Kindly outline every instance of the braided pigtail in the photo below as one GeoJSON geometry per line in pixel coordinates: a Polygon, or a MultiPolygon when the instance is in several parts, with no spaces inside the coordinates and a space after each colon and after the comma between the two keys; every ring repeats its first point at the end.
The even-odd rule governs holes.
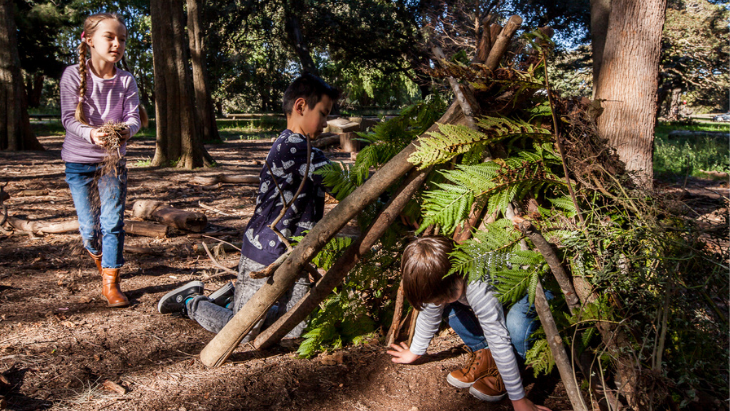
{"type": "Polygon", "coordinates": [[[78,69],[80,78],[79,89],[79,100],[75,112],[75,119],[86,125],[89,125],[83,110],[83,105],[87,84],[87,73],[86,58],[87,46],[83,38],[78,48],[79,52],[79,67],[78,69]]]}

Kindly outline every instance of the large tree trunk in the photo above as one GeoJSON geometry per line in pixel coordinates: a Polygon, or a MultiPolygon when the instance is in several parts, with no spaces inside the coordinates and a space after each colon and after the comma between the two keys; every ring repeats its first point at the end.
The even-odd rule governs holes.
{"type": "Polygon", "coordinates": [[[21,72],[17,44],[14,6],[14,2],[9,0],[0,0],[0,150],[43,150],[42,146],[38,141],[31,128],[27,110],[27,105],[21,72]]]}
{"type": "Polygon", "coordinates": [[[612,0],[608,28],[597,81],[595,88],[595,98],[602,100],[604,111],[597,120],[599,134],[608,140],[626,166],[627,170],[636,173],[635,182],[645,188],[652,189],[653,165],[652,158],[662,30],[665,16],[666,0],[649,0],[640,2],[627,0],[612,0]]]}
{"type": "Polygon", "coordinates": [[[203,146],[199,123],[196,119],[193,100],[193,87],[188,62],[188,49],[185,43],[183,3],[173,0],[151,0],[150,9],[152,30],[156,107],[156,126],[157,138],[155,155],[152,161],[152,166],[165,166],[177,160],[177,167],[188,169],[210,165],[210,157],[203,146]]]}
{"type": "Polygon", "coordinates": [[[188,33],[190,45],[194,90],[195,88],[195,105],[197,116],[202,128],[202,141],[215,141],[220,140],[215,119],[215,113],[210,89],[207,69],[205,61],[206,55],[202,17],[202,8],[204,5],[198,0],[187,0],[188,20],[188,33]]]}

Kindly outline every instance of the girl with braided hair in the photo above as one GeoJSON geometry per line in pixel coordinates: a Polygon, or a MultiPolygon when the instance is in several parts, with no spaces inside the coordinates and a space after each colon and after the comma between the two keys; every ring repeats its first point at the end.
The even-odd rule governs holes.
{"type": "Polygon", "coordinates": [[[79,64],[67,67],[60,81],[62,122],[66,132],[61,155],[66,165],[66,179],[71,191],[79,222],[80,231],[84,246],[93,259],[102,278],[102,293],[111,308],[129,306],[129,300],[121,290],[119,272],[124,262],[122,253],[124,240],[123,219],[127,187],[127,171],[124,156],[126,152],[126,143],[140,128],[139,100],[137,86],[132,74],[115,66],[124,55],[127,31],[122,19],[117,14],[101,13],[86,17],[79,47],[79,64]],[[127,126],[119,132],[120,147],[118,152],[121,157],[113,172],[101,172],[108,153],[105,147],[107,135],[101,127],[110,120],[127,126]]]}

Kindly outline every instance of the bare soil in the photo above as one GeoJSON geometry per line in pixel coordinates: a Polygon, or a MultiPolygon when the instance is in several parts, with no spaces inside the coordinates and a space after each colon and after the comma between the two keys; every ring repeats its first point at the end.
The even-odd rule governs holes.
{"type": "MultiPolygon", "coordinates": [[[[127,309],[109,309],[100,294],[100,279],[93,262],[82,248],[79,233],[37,237],[19,234],[0,235],[0,394],[0,408],[15,410],[238,410],[288,409],[299,410],[510,410],[509,400],[489,405],[446,383],[446,374],[462,365],[467,357],[460,339],[447,329],[434,339],[427,357],[415,365],[393,365],[380,340],[342,350],[342,361],[327,361],[325,355],[309,360],[296,357],[296,346],[281,346],[258,352],[243,344],[221,368],[208,369],[199,361],[199,353],[213,336],[188,318],[158,314],[156,305],[161,295],[190,280],[203,280],[209,293],[235,277],[216,268],[194,245],[206,239],[199,235],[174,230],[166,239],[126,236],[126,245],[151,247],[158,255],[125,252],[126,263],[122,272],[122,286],[133,304],[127,309]],[[110,382],[122,387],[121,393],[109,389],[110,382]]],[[[190,181],[196,176],[221,173],[258,174],[271,140],[234,141],[207,147],[219,166],[194,172],[144,167],[142,162],[154,155],[154,141],[132,141],[128,148],[129,181],[127,203],[128,218],[135,199],[156,199],[182,209],[206,213],[209,223],[206,232],[226,241],[240,241],[239,235],[253,212],[256,186],[226,184],[215,190],[204,190],[190,181]],[[218,210],[202,209],[199,202],[218,210]]],[[[62,136],[40,137],[47,152],[0,152],[0,182],[12,198],[6,202],[10,215],[34,220],[61,221],[76,218],[72,199],[64,178],[64,164],[60,157],[62,136]],[[30,197],[18,196],[23,190],[48,189],[49,195],[30,197]]],[[[536,380],[528,374],[525,381],[529,398],[557,410],[571,409],[557,375],[536,380]]],[[[237,252],[218,256],[222,264],[233,267],[239,258],[237,252]]],[[[351,158],[348,154],[331,151],[328,156],[339,161],[351,158]]]]}

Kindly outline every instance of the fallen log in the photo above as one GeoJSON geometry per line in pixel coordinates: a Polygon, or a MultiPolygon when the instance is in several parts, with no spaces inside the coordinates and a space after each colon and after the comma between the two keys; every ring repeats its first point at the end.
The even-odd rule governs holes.
{"type": "Polygon", "coordinates": [[[79,228],[78,220],[71,220],[59,222],[36,221],[26,220],[16,217],[8,216],[7,220],[15,229],[39,235],[48,234],[58,234],[72,232],[77,232],[79,228]]]}
{"type": "Polygon", "coordinates": [[[148,220],[153,220],[171,227],[194,232],[202,232],[207,224],[207,217],[202,213],[192,212],[176,209],[163,204],[162,202],[153,200],[138,200],[133,205],[133,217],[148,220]]]}
{"type": "Polygon", "coordinates": [[[138,254],[151,255],[156,256],[160,256],[164,255],[164,253],[149,247],[139,246],[133,246],[125,244],[124,247],[124,252],[138,254]]]}
{"type": "Polygon", "coordinates": [[[241,184],[251,184],[258,185],[260,182],[260,177],[257,175],[234,175],[219,174],[211,176],[196,176],[193,180],[197,185],[210,186],[220,183],[241,184]]]}
{"type": "Polygon", "coordinates": [[[311,146],[317,148],[324,148],[331,145],[340,144],[340,134],[329,133],[323,133],[319,135],[316,139],[311,141],[311,146]]]}
{"type": "Polygon", "coordinates": [[[14,194],[17,197],[22,197],[41,196],[45,196],[49,194],[49,190],[47,189],[38,189],[36,190],[31,189],[27,190],[23,190],[14,194]]]}
{"type": "MultiPolygon", "coordinates": [[[[47,234],[60,234],[78,232],[80,227],[77,219],[58,222],[36,221],[23,219],[16,217],[8,217],[8,222],[16,229],[22,231],[40,235],[47,234]]],[[[128,234],[159,238],[165,237],[168,231],[168,227],[164,225],[149,222],[125,220],[124,231],[128,234]]]]}
{"type": "Polygon", "coordinates": [[[125,234],[157,238],[164,238],[168,235],[169,228],[168,226],[156,223],[144,221],[137,221],[125,220],[124,227],[125,234]]]}

